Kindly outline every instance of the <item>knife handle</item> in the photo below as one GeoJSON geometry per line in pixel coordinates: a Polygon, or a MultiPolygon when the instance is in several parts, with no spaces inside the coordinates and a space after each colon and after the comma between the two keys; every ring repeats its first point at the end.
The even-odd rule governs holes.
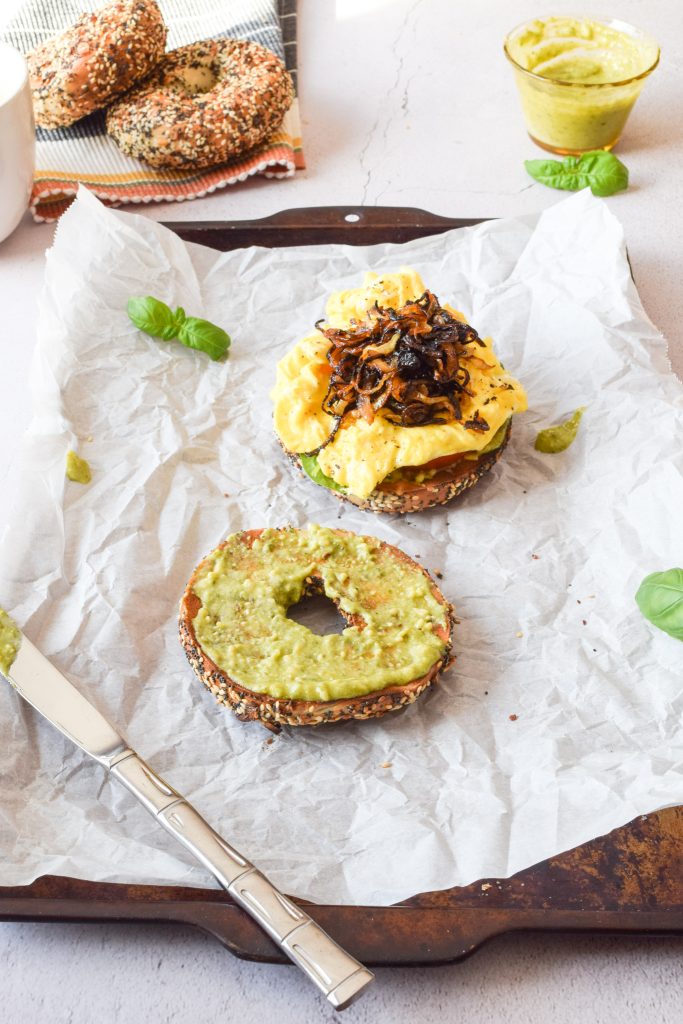
{"type": "Polygon", "coordinates": [[[299,907],[286,897],[250,862],[218,835],[192,806],[160,777],[132,750],[126,750],[111,762],[110,773],[130,791],[156,818],[161,826],[172,835],[202,863],[245,911],[250,914],[296,965],[302,969],[337,1010],[344,1009],[359,996],[375,976],[346,952],[299,907]]]}

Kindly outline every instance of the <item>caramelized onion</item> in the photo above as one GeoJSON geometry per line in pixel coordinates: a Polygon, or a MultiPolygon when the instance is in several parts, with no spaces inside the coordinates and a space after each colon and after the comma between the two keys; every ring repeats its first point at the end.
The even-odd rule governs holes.
{"type": "MultiPolygon", "coordinates": [[[[333,430],[316,452],[331,442],[344,419],[349,416],[362,417],[370,423],[378,411],[390,422],[406,427],[462,421],[460,395],[469,395],[470,374],[460,361],[462,356],[471,356],[467,346],[484,344],[471,326],[457,319],[440,305],[434,294],[426,290],[421,297],[396,310],[374,304],[364,322],[353,321],[348,329],[324,327],[321,320],[315,325],[330,343],[327,358],[331,368],[329,387],[321,405],[324,411],[335,418],[333,430]]],[[[489,431],[489,425],[477,410],[463,425],[476,432],[489,431]]]]}

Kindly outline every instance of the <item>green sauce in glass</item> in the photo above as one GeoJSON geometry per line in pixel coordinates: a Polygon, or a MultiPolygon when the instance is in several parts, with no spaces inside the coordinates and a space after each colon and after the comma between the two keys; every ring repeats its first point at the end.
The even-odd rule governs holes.
{"type": "Polygon", "coordinates": [[[586,18],[552,17],[532,21],[513,31],[505,41],[505,52],[514,67],[523,110],[529,134],[541,146],[554,152],[576,154],[598,149],[610,149],[618,141],[630,112],[642,88],[645,77],[653,70],[659,60],[659,48],[651,38],[621,21],[602,22],[586,18]]]}

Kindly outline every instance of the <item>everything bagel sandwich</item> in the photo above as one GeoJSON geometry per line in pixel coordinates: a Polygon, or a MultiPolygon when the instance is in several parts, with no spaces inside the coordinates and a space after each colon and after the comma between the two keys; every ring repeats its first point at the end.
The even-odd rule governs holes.
{"type": "Polygon", "coordinates": [[[498,460],[510,437],[511,416],[528,408],[522,385],[504,369],[493,351],[491,338],[480,338],[461,313],[447,305],[441,305],[415,271],[404,268],[393,274],[367,273],[364,287],[333,294],[327,303],[326,320],[317,322],[316,332],[303,338],[278,364],[273,398],[275,431],[287,456],[315,482],[331,490],[336,496],[373,511],[410,512],[447,502],[477,482],[498,460]]]}

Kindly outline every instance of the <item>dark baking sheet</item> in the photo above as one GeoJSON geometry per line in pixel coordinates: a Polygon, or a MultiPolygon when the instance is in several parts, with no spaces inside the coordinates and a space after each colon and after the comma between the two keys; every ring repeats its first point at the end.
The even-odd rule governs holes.
{"type": "MultiPolygon", "coordinates": [[[[307,904],[308,912],[340,943],[364,963],[387,966],[436,964],[463,959],[488,939],[509,931],[577,931],[650,935],[683,933],[683,805],[644,816],[604,836],[505,879],[482,879],[468,886],[420,894],[392,907],[339,906],[307,904]]],[[[290,962],[257,925],[222,890],[93,882],[47,875],[26,886],[0,888],[0,920],[85,921],[152,921],[190,923],[216,936],[237,957],[269,963],[290,962]]],[[[182,239],[224,250],[250,245],[275,246],[330,243],[367,244],[390,241],[400,242],[479,222],[441,217],[413,208],[326,207],[284,211],[260,220],[232,222],[167,223],[182,239]]]]}

